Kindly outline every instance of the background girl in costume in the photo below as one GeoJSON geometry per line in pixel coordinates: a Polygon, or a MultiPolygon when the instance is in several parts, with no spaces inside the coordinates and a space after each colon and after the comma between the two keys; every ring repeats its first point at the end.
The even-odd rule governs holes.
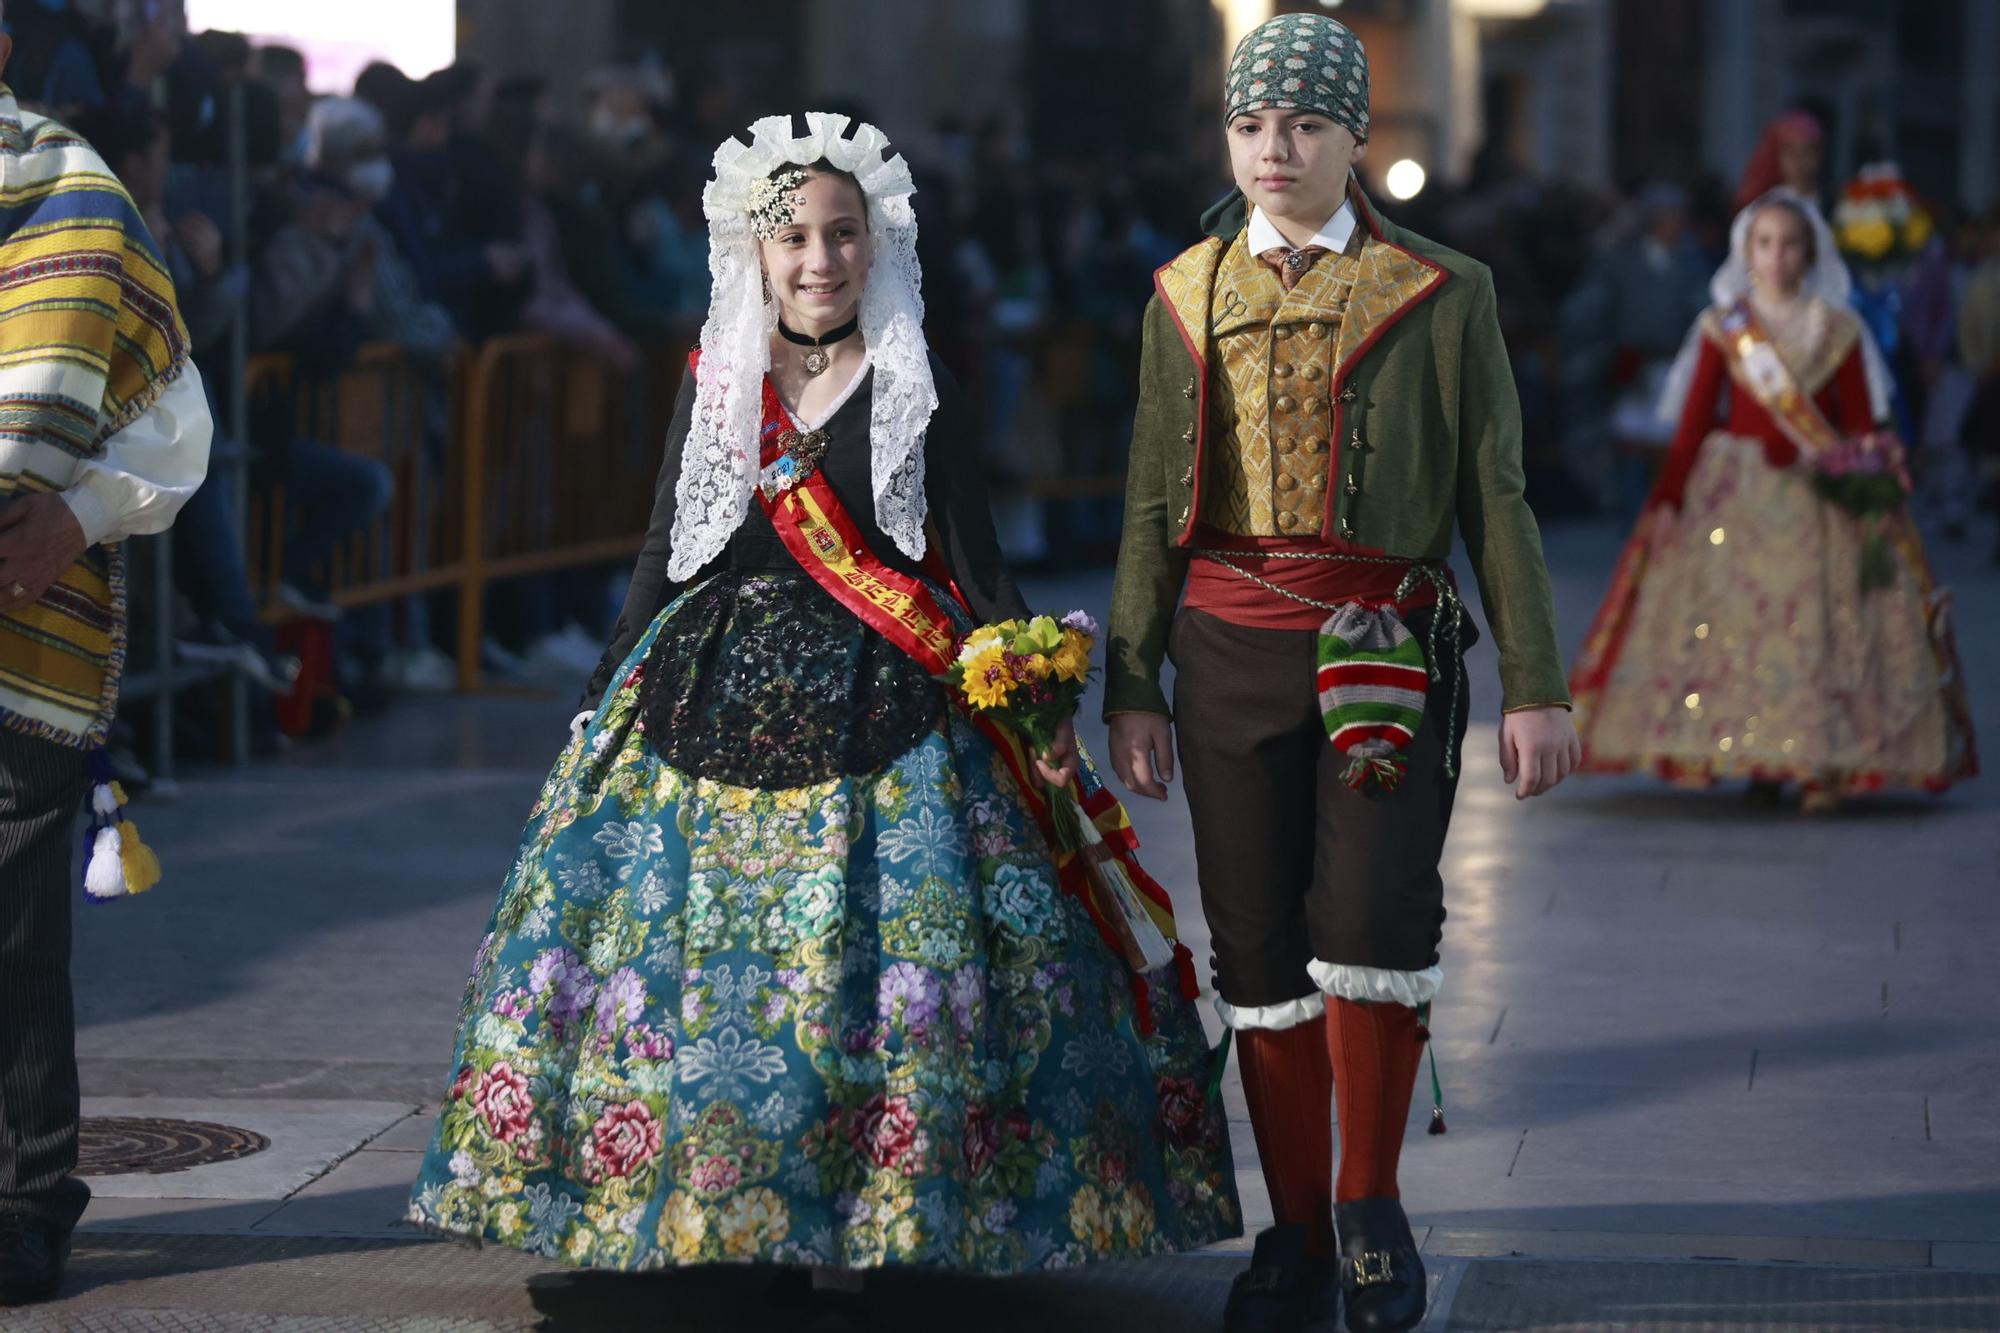
{"type": "MultiPolygon", "coordinates": [[[[1028,614],[1001,562],[956,388],[924,347],[909,172],[875,128],[814,113],[803,136],[777,117],[720,146],[706,197],[715,291],[696,368],[683,381],[648,541],[612,647],[530,821],[469,983],[452,1087],[411,1206],[417,1223],[587,1266],[630,1269],[729,1261],[813,1267],[822,1286],[853,1288],[838,1272],[907,1264],[998,1274],[1200,1247],[1241,1229],[1220,1103],[1204,1097],[1210,1051],[1174,968],[1134,979],[1054,865],[1021,778],[918,658],[982,622],[1028,614]]],[[[1067,783],[1078,771],[1068,724],[1036,766],[1042,779],[1067,783]]]]}
{"type": "Polygon", "coordinates": [[[1692,333],[1662,405],[1681,420],[1672,450],[1572,674],[1588,768],[1601,771],[1651,770],[1676,781],[1703,784],[1730,777],[1802,784],[1818,808],[1846,793],[1902,786],[1937,792],[1977,770],[1951,629],[1949,595],[1935,581],[1905,504],[1900,444],[1879,433],[1865,366],[1865,333],[1848,303],[1848,277],[1826,224],[1810,201],[1781,186],[1738,215],[1729,259],[1712,282],[1713,303],[1692,333]]]}

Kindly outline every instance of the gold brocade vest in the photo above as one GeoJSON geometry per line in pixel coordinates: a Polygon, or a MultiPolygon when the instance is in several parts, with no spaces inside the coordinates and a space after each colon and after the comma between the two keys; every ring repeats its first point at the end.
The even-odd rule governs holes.
{"type": "Polygon", "coordinates": [[[1206,522],[1221,531],[1239,536],[1313,538],[1321,532],[1330,470],[1331,405],[1328,394],[1339,336],[1366,237],[1357,226],[1346,253],[1321,255],[1288,293],[1275,270],[1247,250],[1247,229],[1236,237],[1222,258],[1212,289],[1210,324],[1216,373],[1212,384],[1206,522]]]}

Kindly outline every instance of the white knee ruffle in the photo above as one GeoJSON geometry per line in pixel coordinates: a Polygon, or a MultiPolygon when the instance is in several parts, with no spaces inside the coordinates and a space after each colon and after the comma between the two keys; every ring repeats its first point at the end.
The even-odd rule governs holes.
{"type": "Polygon", "coordinates": [[[1315,959],[1308,964],[1308,974],[1324,993],[1348,1000],[1397,1003],[1415,1008],[1432,1001],[1441,988],[1442,970],[1436,964],[1420,971],[1399,971],[1325,962],[1315,959]]]}
{"type": "Polygon", "coordinates": [[[1325,1010],[1325,1000],[1323,994],[1315,993],[1292,1000],[1269,1006],[1240,1007],[1232,1005],[1218,997],[1214,1002],[1217,1013],[1226,1027],[1239,1031],[1249,1029],[1280,1031],[1321,1018],[1325,1010]]]}

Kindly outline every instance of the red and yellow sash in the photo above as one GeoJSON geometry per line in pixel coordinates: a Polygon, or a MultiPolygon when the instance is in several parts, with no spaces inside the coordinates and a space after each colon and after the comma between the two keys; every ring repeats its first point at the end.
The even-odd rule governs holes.
{"type": "Polygon", "coordinates": [[[1820,453],[1835,446],[1841,436],[1803,386],[1746,299],[1722,314],[1718,322],[1722,348],[1733,383],[1766,410],[1780,429],[1805,455],[1820,453]]]}
{"type": "MultiPolygon", "coordinates": [[[[773,497],[758,486],[757,499],[784,544],[806,573],[839,602],[935,676],[944,674],[954,659],[960,637],[953,620],[924,581],[889,567],[868,548],[859,529],[823,473],[816,469],[773,497]]],[[[1184,998],[1199,994],[1190,953],[1179,942],[1169,894],[1138,864],[1138,841],[1124,806],[1100,783],[1092,791],[1079,781],[1072,789],[1111,852],[1129,873],[1157,927],[1175,943],[1176,971],[1184,998]]],[[[1001,756],[1051,849],[1057,844],[1042,781],[1035,775],[1033,758],[1019,736],[979,713],[969,716],[1001,756]]],[[[1074,853],[1056,853],[1056,864],[1063,889],[1082,903],[1114,956],[1124,957],[1107,905],[1101,903],[1084,857],[1074,853]]],[[[767,377],[764,389],[760,468],[776,462],[782,452],[781,438],[797,428],[767,377]]],[[[1132,987],[1140,1030],[1150,1033],[1154,1027],[1144,978],[1134,975],[1132,987]]],[[[969,614],[969,607],[937,561],[940,582],[969,614]]],[[[699,356],[690,355],[691,370],[699,356]]]]}

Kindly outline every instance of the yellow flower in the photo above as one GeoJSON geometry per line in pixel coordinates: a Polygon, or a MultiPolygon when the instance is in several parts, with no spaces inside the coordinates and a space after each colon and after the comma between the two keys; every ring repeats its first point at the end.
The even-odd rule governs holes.
{"type": "Polygon", "coordinates": [[[1017,656],[1008,662],[1009,671],[1015,680],[1023,684],[1036,684],[1046,679],[1051,672],[1052,665],[1048,657],[1039,653],[1029,655],[1017,656]]]}
{"type": "Polygon", "coordinates": [[[957,655],[958,661],[965,662],[986,648],[1002,642],[1003,638],[1000,627],[992,625],[985,625],[974,630],[962,641],[957,655]]]}
{"type": "Polygon", "coordinates": [[[676,1190],[667,1200],[663,1208],[659,1228],[660,1243],[668,1247],[676,1260],[685,1263],[699,1260],[707,1231],[707,1219],[701,1207],[689,1193],[676,1190]]]}
{"type": "Polygon", "coordinates": [[[1055,653],[1052,664],[1055,672],[1061,678],[1072,681],[1084,681],[1090,668],[1090,657],[1087,637],[1073,630],[1066,633],[1063,644],[1055,653]]]}
{"type": "Polygon", "coordinates": [[[963,691],[975,708],[986,709],[996,707],[1005,703],[1014,683],[1007,669],[1004,652],[999,643],[990,644],[965,663],[963,691]]]}
{"type": "Polygon", "coordinates": [[[1095,1254],[1101,1255],[1109,1252],[1113,1243],[1111,1220],[1107,1215],[1104,1198],[1094,1185],[1084,1185],[1073,1198],[1068,1217],[1072,1233],[1095,1254]]]}
{"type": "Polygon", "coordinates": [[[1855,217],[1840,227],[1839,242],[1841,248],[1871,260],[1880,259],[1894,247],[1896,238],[1894,229],[1890,222],[1878,215],[1855,217]]]}
{"type": "Polygon", "coordinates": [[[783,1199],[768,1188],[758,1187],[746,1191],[732,1199],[723,1207],[719,1222],[724,1253],[735,1258],[753,1257],[786,1236],[789,1228],[789,1214],[783,1199]]]}

